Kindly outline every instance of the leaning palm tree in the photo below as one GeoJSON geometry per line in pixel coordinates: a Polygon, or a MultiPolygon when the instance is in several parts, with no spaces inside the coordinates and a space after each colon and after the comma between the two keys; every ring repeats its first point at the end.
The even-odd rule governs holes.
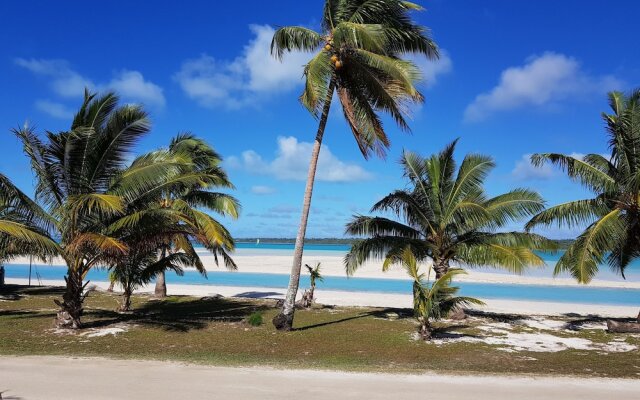
{"type": "Polygon", "coordinates": [[[425,281],[425,274],[420,271],[419,264],[409,246],[395,257],[394,262],[401,264],[407,273],[412,278],[413,306],[414,316],[419,323],[419,334],[423,340],[428,341],[432,339],[433,329],[432,322],[440,320],[447,317],[452,313],[467,305],[485,305],[482,301],[471,297],[457,296],[458,288],[450,286],[451,281],[456,275],[465,274],[463,270],[455,268],[450,270],[430,284],[428,274],[425,281]]]}
{"type": "Polygon", "coordinates": [[[494,166],[492,159],[484,155],[468,154],[457,170],[454,155],[456,140],[439,153],[426,158],[410,152],[403,153],[401,163],[410,186],[406,189],[394,191],[375,204],[370,211],[395,214],[402,222],[384,217],[355,216],[346,228],[346,234],[369,237],[355,243],[344,259],[346,271],[350,276],[368,259],[382,259],[385,272],[408,247],[419,262],[430,261],[435,272],[435,278],[440,279],[448,273],[452,263],[470,266],[488,266],[506,269],[519,274],[528,266],[544,266],[544,261],[532,250],[556,248],[554,243],[541,236],[529,233],[500,231],[508,224],[541,211],[545,203],[538,193],[525,189],[518,189],[490,198],[486,194],[483,186],[485,178],[494,166]]]}
{"type": "Polygon", "coordinates": [[[337,95],[345,118],[364,157],[368,159],[373,153],[383,157],[391,144],[382,125],[379,112],[388,113],[402,130],[410,131],[406,120],[408,104],[423,102],[423,97],[414,85],[421,77],[414,63],[401,58],[408,53],[419,53],[433,59],[438,57],[437,47],[429,37],[427,29],[414,23],[409,11],[422,9],[416,4],[400,0],[326,0],[322,18],[321,32],[297,26],[279,28],[275,33],[271,45],[272,54],[281,59],[286,51],[298,51],[317,52],[304,68],[305,87],[300,99],[303,105],[319,122],[311,157],[302,210],[301,220],[297,236],[288,290],[281,313],[274,318],[273,323],[280,330],[292,329],[295,307],[295,299],[298,291],[304,242],[317,163],[333,96],[337,95]]]}
{"type": "Polygon", "coordinates": [[[626,95],[620,92],[609,92],[609,103],[613,114],[602,113],[606,127],[611,155],[607,157],[597,154],[589,154],[581,158],[555,153],[536,154],[532,156],[533,165],[539,165],[549,162],[562,168],[572,180],[577,181],[594,194],[592,198],[572,201],[549,208],[535,215],[526,225],[527,229],[556,225],[585,229],[569,247],[556,264],[554,274],[569,272],[579,283],[588,283],[597,273],[600,265],[606,262],[612,269],[624,277],[625,270],[632,261],[640,256],[640,151],[640,88],[626,95]]]}

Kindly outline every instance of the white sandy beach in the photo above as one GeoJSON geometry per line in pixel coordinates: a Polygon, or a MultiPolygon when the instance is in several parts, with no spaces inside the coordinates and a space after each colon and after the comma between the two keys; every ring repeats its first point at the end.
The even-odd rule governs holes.
{"type": "MultiPolygon", "coordinates": [[[[487,272],[467,269],[468,274],[456,277],[457,281],[471,282],[521,284],[532,284],[562,286],[584,286],[569,278],[557,278],[487,272]]],[[[280,254],[256,255],[249,252],[238,251],[233,257],[238,266],[238,272],[289,274],[291,266],[292,256],[287,254],[280,254]]],[[[308,252],[312,255],[304,255],[303,264],[316,265],[314,264],[321,261],[322,275],[327,276],[346,276],[343,264],[343,256],[336,252],[326,252],[332,254],[317,254],[320,252],[308,252]]],[[[382,271],[381,262],[370,262],[363,265],[353,277],[397,279],[408,279],[405,272],[399,267],[393,268],[386,272],[382,271]]],[[[634,281],[618,281],[594,279],[588,286],[596,287],[631,288],[640,289],[640,282],[634,281]]],[[[205,251],[201,251],[200,255],[206,268],[212,271],[225,269],[215,265],[214,257],[205,251]]],[[[29,264],[29,258],[23,257],[12,260],[10,264],[29,264]]],[[[64,265],[63,260],[54,258],[52,265],[64,265]]]]}
{"type": "Polygon", "coordinates": [[[137,399],[150,398],[158,400],[171,399],[241,399],[245,400],[294,399],[369,399],[429,398],[490,400],[515,399],[523,400],[555,398],[565,400],[612,398],[618,400],[637,399],[640,388],[640,380],[592,378],[501,376],[461,376],[441,374],[404,375],[297,370],[282,370],[266,368],[236,368],[190,365],[172,362],[120,360],[91,358],[32,357],[0,357],[0,392],[4,391],[4,399],[56,400],[93,399],[137,399]],[[74,377],[73,386],[65,385],[70,377],[74,377]]]}

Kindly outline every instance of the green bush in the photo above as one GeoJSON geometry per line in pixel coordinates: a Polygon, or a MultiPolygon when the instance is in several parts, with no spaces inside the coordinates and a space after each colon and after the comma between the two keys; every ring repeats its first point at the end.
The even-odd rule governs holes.
{"type": "Polygon", "coordinates": [[[263,317],[261,312],[254,312],[248,317],[247,321],[250,325],[255,327],[259,326],[263,324],[263,317]]]}

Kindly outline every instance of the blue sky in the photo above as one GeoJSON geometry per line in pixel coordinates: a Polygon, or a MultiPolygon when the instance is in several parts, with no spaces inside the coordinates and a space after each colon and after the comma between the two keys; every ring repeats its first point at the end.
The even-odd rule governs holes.
{"type": "MultiPolygon", "coordinates": [[[[179,131],[190,131],[209,140],[223,156],[244,211],[239,221],[227,221],[232,233],[239,237],[254,236],[292,237],[296,233],[309,153],[317,122],[297,103],[305,54],[289,55],[281,65],[269,57],[268,46],[274,27],[286,25],[317,27],[323,5],[321,0],[264,2],[255,0],[244,2],[185,1],[158,1],[153,3],[113,1],[107,3],[30,1],[0,3],[0,44],[0,122],[2,150],[0,169],[28,192],[32,192],[32,177],[25,157],[9,130],[28,121],[42,130],[62,130],[68,127],[73,110],[79,106],[84,85],[96,90],[116,89],[125,102],[143,102],[152,115],[153,132],[138,145],[140,152],[164,145],[179,131]]],[[[637,50],[635,24],[624,24],[624,17],[640,15],[640,3],[629,1],[421,1],[428,11],[414,14],[417,20],[430,28],[444,55],[437,64],[417,59],[427,80],[421,86],[427,102],[413,113],[412,136],[401,132],[389,122],[386,127],[394,145],[386,160],[363,160],[336,106],[332,111],[321,158],[308,233],[310,237],[340,237],[345,223],[353,213],[365,213],[378,198],[403,185],[397,160],[404,148],[428,155],[459,136],[458,156],[475,151],[493,156],[498,164],[486,183],[489,193],[498,194],[515,187],[529,187],[541,192],[550,205],[587,195],[552,168],[534,169],[525,161],[528,154],[547,151],[581,154],[607,152],[600,112],[607,110],[605,92],[614,89],[630,90],[640,82],[640,54],[637,50]]],[[[576,232],[553,228],[546,233],[555,238],[571,237],[576,232]]]]}

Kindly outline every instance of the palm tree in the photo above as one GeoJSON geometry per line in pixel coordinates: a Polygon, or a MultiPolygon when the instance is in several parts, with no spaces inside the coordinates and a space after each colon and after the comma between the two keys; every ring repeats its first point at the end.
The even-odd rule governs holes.
{"type": "Polygon", "coordinates": [[[553,225],[586,228],[569,247],[556,264],[554,274],[569,272],[579,283],[588,283],[597,274],[599,266],[605,262],[615,271],[624,277],[625,270],[631,262],[640,255],[640,151],[640,88],[626,95],[620,92],[611,92],[608,96],[612,114],[602,113],[608,137],[611,154],[608,158],[598,154],[589,154],[581,158],[555,153],[534,154],[531,159],[534,165],[540,166],[548,161],[564,170],[571,179],[578,182],[593,193],[593,198],[572,201],[549,208],[535,215],[526,225],[526,229],[530,230],[536,227],[553,225]]]}
{"type": "Polygon", "coordinates": [[[310,275],[310,286],[309,290],[304,292],[301,301],[302,307],[306,308],[311,307],[314,301],[314,294],[316,286],[316,281],[322,282],[324,279],[320,271],[321,267],[321,263],[319,261],[314,268],[305,263],[305,265],[310,275]]]}
{"type": "Polygon", "coordinates": [[[42,210],[38,204],[34,202],[11,182],[9,178],[0,173],[0,267],[3,262],[16,256],[27,255],[36,255],[44,260],[58,254],[60,249],[57,243],[50,237],[49,233],[53,222],[48,217],[47,213],[42,210]]]}
{"type": "Polygon", "coordinates": [[[220,256],[229,270],[238,268],[227,252],[234,250],[234,241],[227,229],[207,213],[200,210],[204,208],[224,216],[238,217],[240,206],[236,199],[227,194],[209,191],[214,187],[234,187],[220,167],[221,158],[205,141],[189,133],[182,133],[172,139],[168,148],[154,151],[137,158],[126,172],[153,169],[159,162],[177,166],[162,178],[164,182],[145,192],[128,199],[126,216],[119,219],[109,226],[110,232],[128,247],[128,254],[111,265],[111,272],[124,289],[124,298],[121,310],[128,311],[132,292],[137,288],[148,283],[154,277],[161,276],[163,285],[165,269],[170,269],[182,276],[184,266],[194,267],[206,277],[206,269],[191,241],[199,242],[214,255],[216,264],[220,256]]]}
{"type": "Polygon", "coordinates": [[[424,283],[425,277],[424,273],[420,272],[418,261],[411,251],[411,247],[407,247],[402,252],[397,255],[395,262],[400,263],[407,273],[413,280],[412,288],[413,296],[413,305],[414,315],[420,324],[419,332],[422,339],[428,341],[432,339],[433,328],[431,322],[445,318],[455,311],[472,304],[479,305],[485,305],[482,301],[471,297],[457,296],[458,288],[450,286],[451,281],[456,275],[465,274],[463,270],[454,268],[449,270],[429,286],[429,276],[424,283]]]}
{"type": "Polygon", "coordinates": [[[439,153],[427,158],[406,151],[400,160],[409,183],[409,188],[392,192],[371,207],[371,212],[382,212],[394,214],[404,221],[400,222],[385,217],[355,216],[345,229],[348,234],[369,237],[355,243],[345,258],[346,271],[350,276],[368,259],[384,259],[383,270],[387,270],[408,247],[419,262],[431,261],[437,280],[445,276],[453,262],[470,266],[489,266],[503,268],[519,274],[528,266],[544,266],[544,261],[532,250],[555,248],[554,243],[538,235],[527,233],[498,231],[508,224],[541,211],[544,207],[544,202],[538,193],[525,189],[517,189],[488,199],[483,186],[484,180],[495,164],[490,157],[472,154],[466,156],[457,171],[454,155],[457,139],[439,153]]]}
{"type": "MultiPolygon", "coordinates": [[[[217,188],[234,188],[221,166],[222,157],[205,141],[189,133],[182,133],[173,138],[168,148],[159,150],[137,161],[141,164],[153,163],[158,159],[175,159],[180,163],[187,163],[189,168],[176,171],[181,177],[178,185],[167,185],[164,189],[149,194],[141,201],[147,203],[146,207],[153,207],[155,203],[166,209],[178,211],[184,218],[192,219],[191,224],[196,228],[191,237],[213,252],[216,257],[220,254],[228,268],[236,269],[236,265],[226,252],[234,249],[234,242],[229,232],[217,221],[199,209],[203,209],[233,218],[238,218],[241,207],[238,201],[228,194],[210,191],[217,188]],[[213,236],[215,240],[210,240],[213,236]]],[[[161,248],[161,257],[176,251],[193,251],[189,240],[180,240],[182,248],[176,248],[175,241],[169,240],[161,248]]],[[[166,297],[165,273],[162,269],[156,277],[155,296],[166,297]]],[[[202,273],[206,272],[201,263],[197,263],[197,268],[202,273]]]]}
{"type": "Polygon", "coordinates": [[[293,323],[296,297],[299,285],[303,248],[318,158],[334,92],[341,103],[343,114],[365,159],[374,154],[384,156],[390,144],[379,116],[380,111],[389,114],[401,129],[409,131],[406,119],[408,104],[422,102],[423,98],[414,85],[421,77],[414,63],[401,58],[407,53],[419,53],[433,59],[438,57],[437,47],[429,37],[427,29],[414,23],[409,15],[410,11],[422,9],[417,5],[402,0],[325,0],[321,32],[297,26],[283,27],[275,32],[271,46],[272,53],[279,59],[288,51],[317,51],[304,70],[306,81],[300,100],[303,105],[319,122],[311,157],[304,197],[300,224],[297,236],[288,290],[281,313],[274,318],[273,323],[279,330],[291,330],[293,323]]]}
{"type": "MultiPolygon", "coordinates": [[[[136,141],[150,130],[150,124],[147,115],[140,106],[130,105],[117,107],[118,99],[114,92],[98,97],[85,91],[84,102],[72,122],[70,130],[57,133],[46,132],[44,141],[29,128],[17,129],[13,131],[22,142],[24,151],[30,160],[32,169],[36,177],[36,200],[43,204],[54,223],[55,234],[61,238],[60,254],[67,264],[66,288],[62,301],[54,300],[60,307],[56,322],[59,327],[79,328],[83,309],[82,305],[85,297],[83,280],[92,267],[118,258],[126,254],[128,248],[113,236],[105,234],[106,222],[123,214],[127,188],[116,182],[125,167],[126,160],[136,141]],[[116,186],[121,193],[113,193],[116,186]]],[[[140,180],[136,189],[141,190],[145,184],[140,180]]]]}
{"type": "MultiPolygon", "coordinates": [[[[45,205],[56,235],[60,237],[60,254],[67,264],[66,288],[62,301],[55,300],[60,308],[56,322],[59,327],[80,328],[87,274],[94,266],[108,266],[118,264],[128,253],[127,232],[136,232],[142,236],[145,230],[154,228],[153,221],[179,221],[190,227],[188,235],[206,244],[207,248],[222,256],[226,263],[232,262],[226,252],[234,247],[227,230],[206,214],[192,207],[212,199],[195,191],[192,200],[176,202],[170,207],[161,208],[159,200],[163,194],[177,192],[187,187],[194,187],[198,181],[205,188],[207,181],[217,179],[204,174],[193,174],[193,160],[181,153],[169,156],[161,152],[148,154],[135,160],[130,166],[127,162],[135,143],[150,130],[150,123],[142,107],[137,105],[118,106],[118,97],[112,92],[99,97],[86,91],[84,101],[73,121],[70,130],[58,133],[46,132],[46,141],[41,140],[32,129],[23,128],[14,131],[23,144],[24,152],[29,158],[36,177],[36,200],[45,205]]],[[[181,228],[180,233],[185,234],[185,229],[181,228]]]]}

